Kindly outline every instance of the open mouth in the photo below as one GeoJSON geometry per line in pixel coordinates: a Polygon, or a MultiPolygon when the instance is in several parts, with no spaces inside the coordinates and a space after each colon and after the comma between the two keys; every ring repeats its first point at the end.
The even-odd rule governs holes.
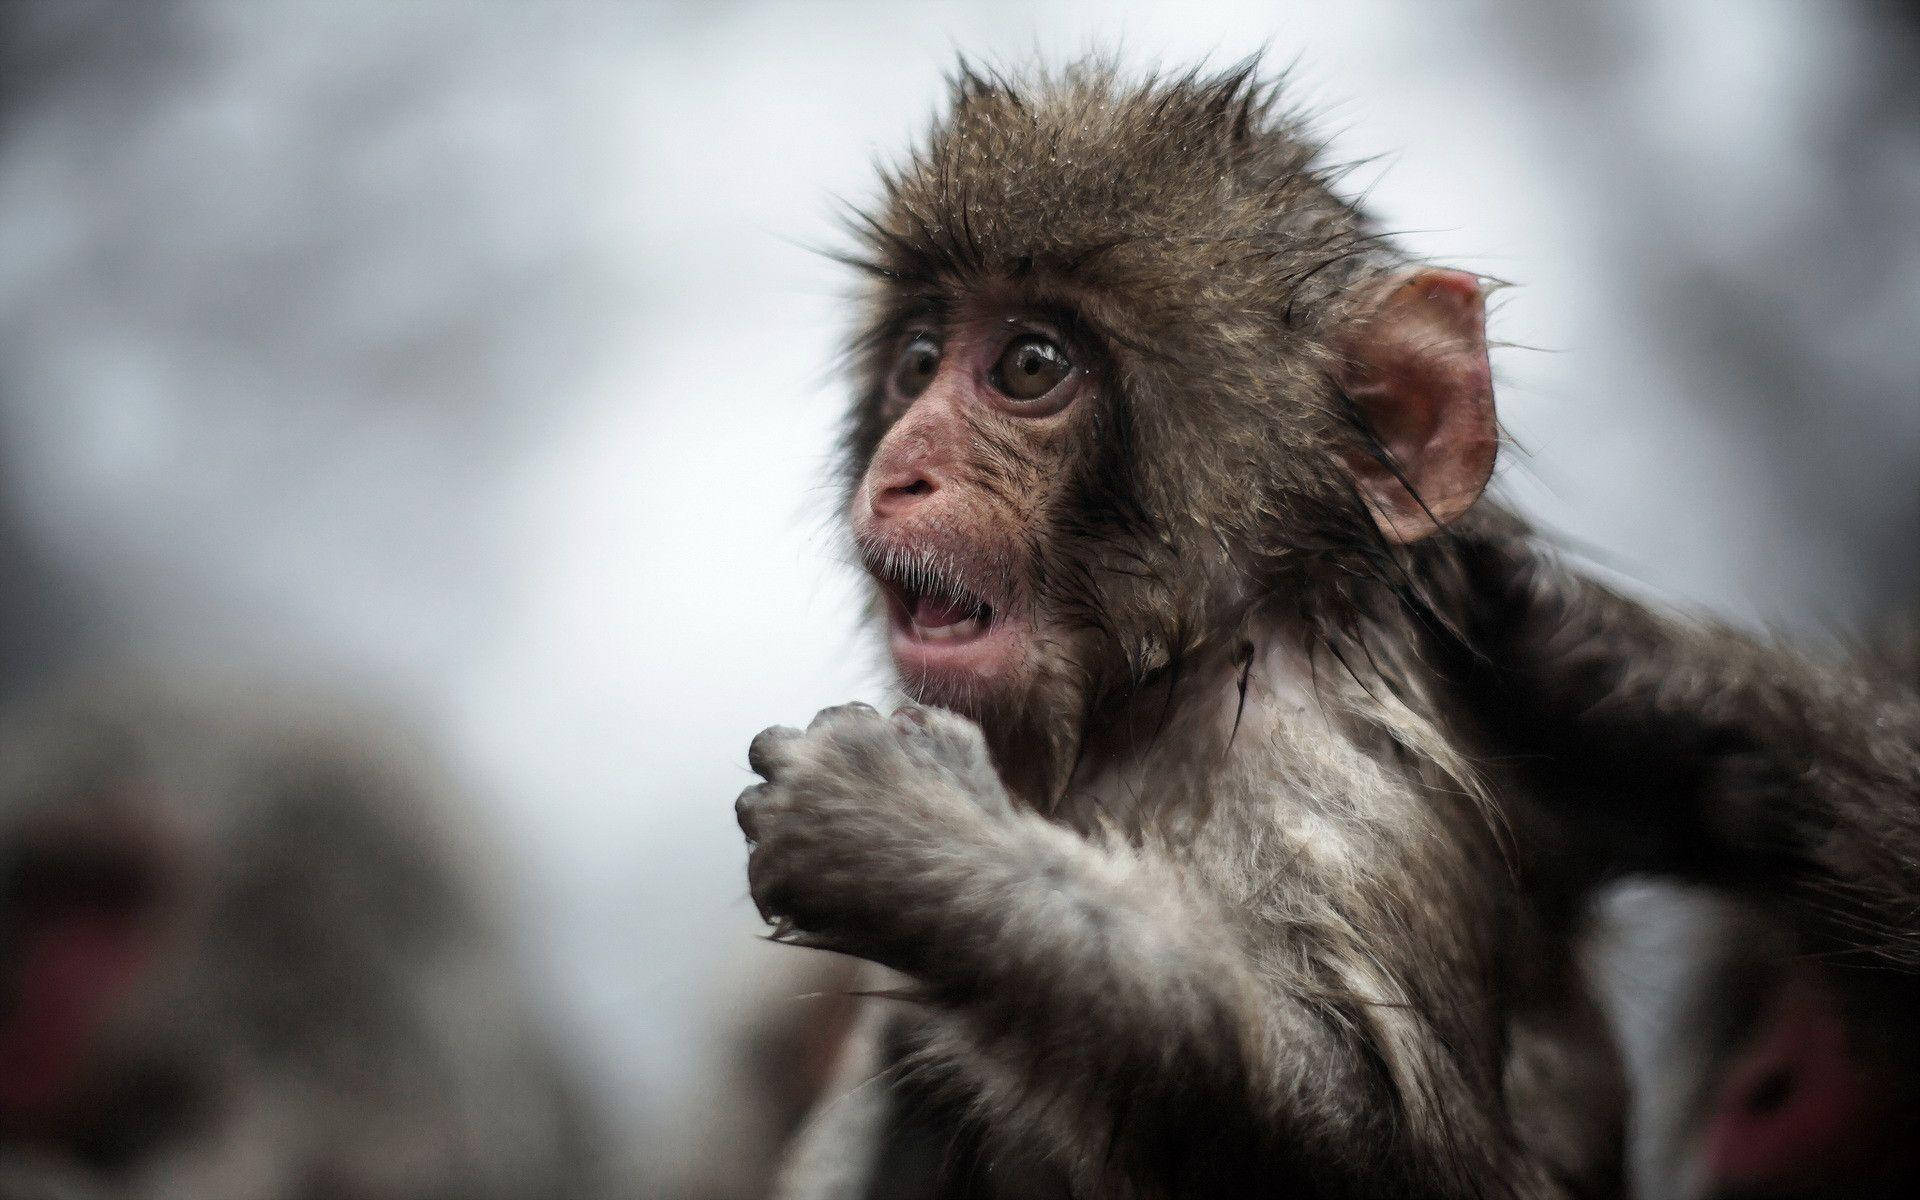
{"type": "Polygon", "coordinates": [[[981,637],[993,622],[993,608],[986,602],[963,593],[951,594],[917,591],[910,587],[897,585],[889,589],[896,614],[907,635],[917,641],[936,643],[963,642],[981,637]]]}
{"type": "Polygon", "coordinates": [[[995,606],[965,581],[944,561],[931,556],[899,554],[878,555],[867,565],[884,590],[897,644],[904,642],[910,651],[929,653],[953,650],[981,641],[1002,624],[995,606]]]}
{"type": "Polygon", "coordinates": [[[956,558],[942,552],[875,540],[861,545],[867,571],[880,586],[888,617],[888,648],[899,680],[907,694],[920,701],[962,709],[988,692],[1017,680],[1022,673],[1027,641],[1025,617],[1009,599],[1009,593],[982,581],[974,558],[956,558]]]}

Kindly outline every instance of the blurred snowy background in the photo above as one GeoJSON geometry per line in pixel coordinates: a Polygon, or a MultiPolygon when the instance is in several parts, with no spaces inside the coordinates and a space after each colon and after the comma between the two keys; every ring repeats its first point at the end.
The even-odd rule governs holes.
{"type": "Polygon", "coordinates": [[[15,677],[101,644],[254,665],[409,706],[467,780],[513,880],[524,951],[555,1021],[652,1170],[671,1171],[726,1098],[715,1085],[755,976],[794,954],[759,945],[730,808],[753,731],[880,688],[878,663],[854,628],[853,580],[836,557],[824,465],[841,395],[831,373],[846,277],[807,246],[834,242],[834,199],[866,196],[872,160],[901,150],[933,111],[956,50],[1002,63],[1118,45],[1136,62],[1298,60],[1296,97],[1326,112],[1341,156],[1388,155],[1362,185],[1417,250],[1518,282],[1496,314],[1503,412],[1526,453],[1505,465],[1502,483],[1532,513],[1650,592],[1752,622],[1814,632],[1847,630],[1920,595],[1920,17],[1914,6],[1634,0],[1613,5],[872,3],[73,2],[0,5],[0,674],[15,677]]]}

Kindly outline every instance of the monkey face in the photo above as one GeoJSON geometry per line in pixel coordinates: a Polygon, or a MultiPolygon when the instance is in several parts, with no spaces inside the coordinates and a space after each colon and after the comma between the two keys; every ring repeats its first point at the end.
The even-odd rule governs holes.
{"type": "Polygon", "coordinates": [[[147,782],[110,753],[93,760],[78,753],[46,756],[57,761],[37,779],[10,770],[0,790],[0,958],[0,1137],[109,1155],[128,1139],[102,1136],[109,1122],[95,1120],[128,1085],[145,1085],[115,1047],[152,975],[176,907],[180,865],[174,829],[147,782]]]}
{"type": "Polygon", "coordinates": [[[1395,548],[1423,537],[1470,506],[1491,469],[1496,439],[1477,279],[1413,266],[1386,254],[1365,216],[1333,193],[1306,141],[1244,72],[1208,85],[1129,88],[1098,65],[1028,85],[968,76],[924,150],[883,181],[884,203],[860,226],[866,253],[848,258],[874,281],[853,356],[862,380],[844,450],[854,544],[877,585],[892,658],[910,695],[975,717],[1002,751],[1013,741],[1069,761],[1088,727],[1204,658],[1227,663],[1253,627],[1296,618],[1303,575],[1394,574],[1395,548]]]}
{"type": "Polygon", "coordinates": [[[1085,352],[1053,324],[1010,308],[993,305],[952,323],[914,322],[900,336],[882,386],[881,408],[888,426],[852,496],[850,518],[864,564],[879,588],[893,662],[916,698],[974,712],[1028,687],[1044,669],[1045,646],[1072,639],[1037,583],[1056,514],[1066,502],[1063,484],[1074,475],[1084,403],[1094,384],[1085,352]]]}

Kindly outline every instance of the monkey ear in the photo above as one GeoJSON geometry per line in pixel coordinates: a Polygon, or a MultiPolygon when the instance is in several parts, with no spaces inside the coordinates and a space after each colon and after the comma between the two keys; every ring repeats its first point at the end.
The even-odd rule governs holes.
{"type": "Polygon", "coordinates": [[[1383,535],[1402,545],[1424,538],[1463,514],[1481,494],[1494,468],[1498,437],[1485,335],[1484,298],[1478,277],[1455,270],[1419,269],[1390,280],[1344,344],[1342,384],[1394,465],[1383,464],[1367,447],[1348,451],[1345,462],[1383,535]]]}

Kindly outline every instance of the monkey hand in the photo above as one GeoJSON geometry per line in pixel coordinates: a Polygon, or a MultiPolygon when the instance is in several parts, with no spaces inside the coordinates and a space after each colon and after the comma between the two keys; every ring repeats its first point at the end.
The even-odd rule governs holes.
{"type": "Polygon", "coordinates": [[[907,971],[939,936],[937,925],[953,916],[950,900],[968,885],[979,852],[990,852],[1013,810],[976,724],[950,712],[908,704],[887,719],[869,705],[853,703],[820,711],[805,732],[778,726],[759,733],[749,748],[749,765],[766,780],[744,790],[735,805],[737,819],[750,844],[748,879],[753,900],[780,940],[846,952],[907,971]]]}

